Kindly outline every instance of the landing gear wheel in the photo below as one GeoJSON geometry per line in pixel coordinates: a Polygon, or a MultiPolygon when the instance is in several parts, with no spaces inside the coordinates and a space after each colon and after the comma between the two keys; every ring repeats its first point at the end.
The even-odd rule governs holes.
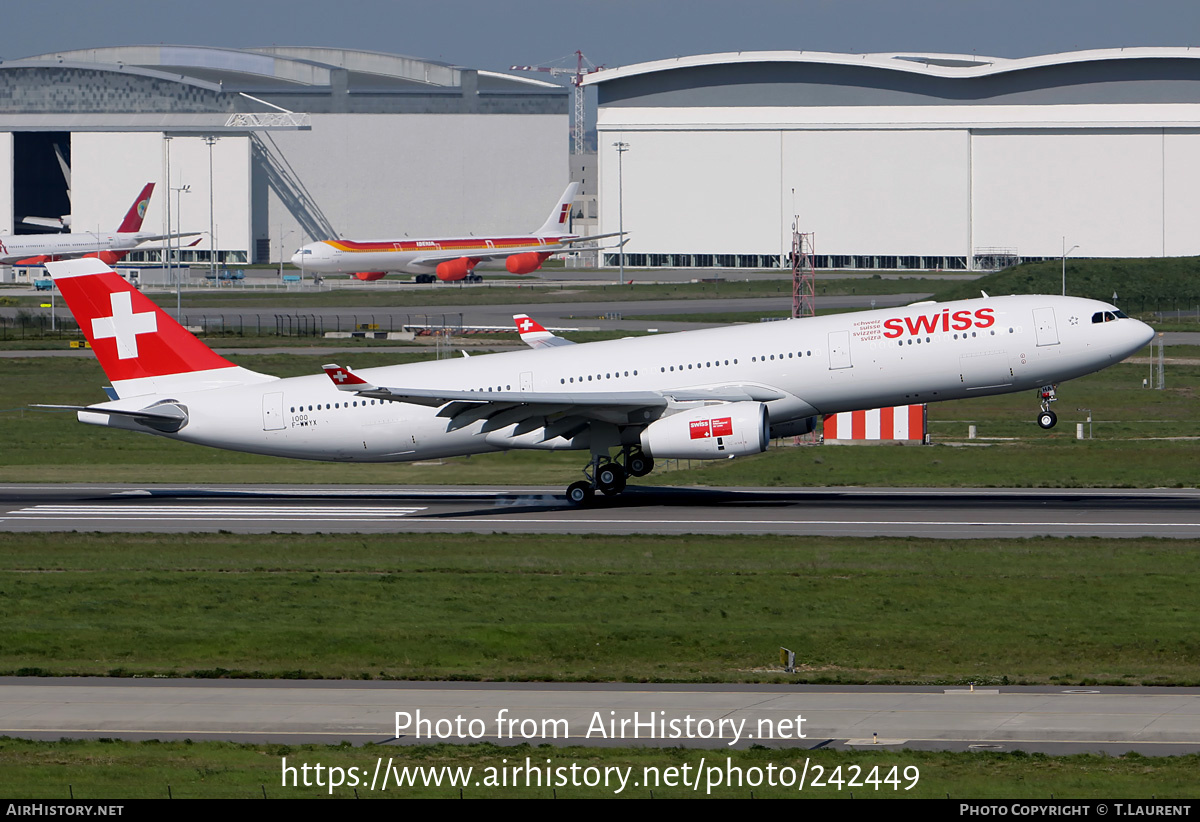
{"type": "Polygon", "coordinates": [[[1051,429],[1057,424],[1057,415],[1052,411],[1047,410],[1040,413],[1037,420],[1040,427],[1044,429],[1051,429]]]}
{"type": "Polygon", "coordinates": [[[596,473],[596,484],[605,495],[614,496],[621,493],[626,485],[626,477],[625,472],[619,464],[611,462],[600,466],[596,473]]]}
{"type": "Polygon", "coordinates": [[[654,464],[654,460],[643,453],[639,452],[630,455],[626,465],[629,475],[636,477],[641,477],[647,475],[653,470],[654,464]]]}
{"type": "Polygon", "coordinates": [[[566,493],[567,500],[574,505],[579,506],[585,506],[591,503],[594,497],[594,492],[590,484],[585,481],[578,481],[569,486],[566,493]]]}

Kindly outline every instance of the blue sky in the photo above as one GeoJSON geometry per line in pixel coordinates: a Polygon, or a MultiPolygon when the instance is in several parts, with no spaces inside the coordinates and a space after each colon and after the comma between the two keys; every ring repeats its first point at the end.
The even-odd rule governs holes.
{"type": "Polygon", "coordinates": [[[287,0],[205,0],[199,3],[170,0],[59,0],[55,2],[6,3],[4,34],[0,39],[0,58],[15,58],[57,50],[95,46],[164,43],[244,47],[275,44],[348,47],[412,55],[476,68],[505,70],[512,63],[544,64],[580,49],[596,64],[615,66],[683,55],[722,51],[796,49],[843,52],[934,51],[1013,57],[1089,48],[1162,45],[1200,45],[1200,4],[1194,0],[1000,0],[766,0],[666,2],[662,0],[594,0],[590,3],[537,0],[426,0],[417,3],[392,0],[287,0]]]}

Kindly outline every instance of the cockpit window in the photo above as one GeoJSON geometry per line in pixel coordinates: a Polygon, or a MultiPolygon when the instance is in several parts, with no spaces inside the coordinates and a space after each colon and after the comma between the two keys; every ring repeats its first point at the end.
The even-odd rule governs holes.
{"type": "Polygon", "coordinates": [[[1092,324],[1114,321],[1119,318],[1127,318],[1127,315],[1118,310],[1116,312],[1112,311],[1096,312],[1092,317],[1092,324]]]}

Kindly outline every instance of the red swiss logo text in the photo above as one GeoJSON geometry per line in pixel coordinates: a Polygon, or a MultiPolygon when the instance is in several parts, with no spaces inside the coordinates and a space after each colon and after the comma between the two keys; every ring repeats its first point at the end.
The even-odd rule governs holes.
{"type": "Polygon", "coordinates": [[[690,439],[700,439],[732,435],[732,421],[730,417],[707,420],[690,421],[690,439]]]}
{"type": "Polygon", "coordinates": [[[883,336],[889,338],[895,338],[905,335],[915,335],[948,331],[961,331],[973,328],[988,328],[995,323],[994,308],[981,308],[974,311],[962,310],[951,312],[949,308],[930,314],[904,317],[890,318],[883,322],[884,331],[883,336]]]}

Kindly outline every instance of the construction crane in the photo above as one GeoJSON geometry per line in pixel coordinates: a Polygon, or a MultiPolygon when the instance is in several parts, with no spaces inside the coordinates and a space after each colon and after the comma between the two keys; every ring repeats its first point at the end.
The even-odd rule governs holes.
{"type": "MultiPolygon", "coordinates": [[[[578,49],[575,53],[577,66],[573,68],[557,66],[511,66],[510,70],[517,71],[533,71],[549,73],[553,76],[570,75],[575,88],[574,95],[574,132],[573,153],[579,155],[583,153],[583,138],[585,125],[584,112],[584,90],[582,84],[584,76],[601,70],[606,67],[593,65],[578,49]]],[[[558,58],[563,61],[569,58],[558,58]]]]}

